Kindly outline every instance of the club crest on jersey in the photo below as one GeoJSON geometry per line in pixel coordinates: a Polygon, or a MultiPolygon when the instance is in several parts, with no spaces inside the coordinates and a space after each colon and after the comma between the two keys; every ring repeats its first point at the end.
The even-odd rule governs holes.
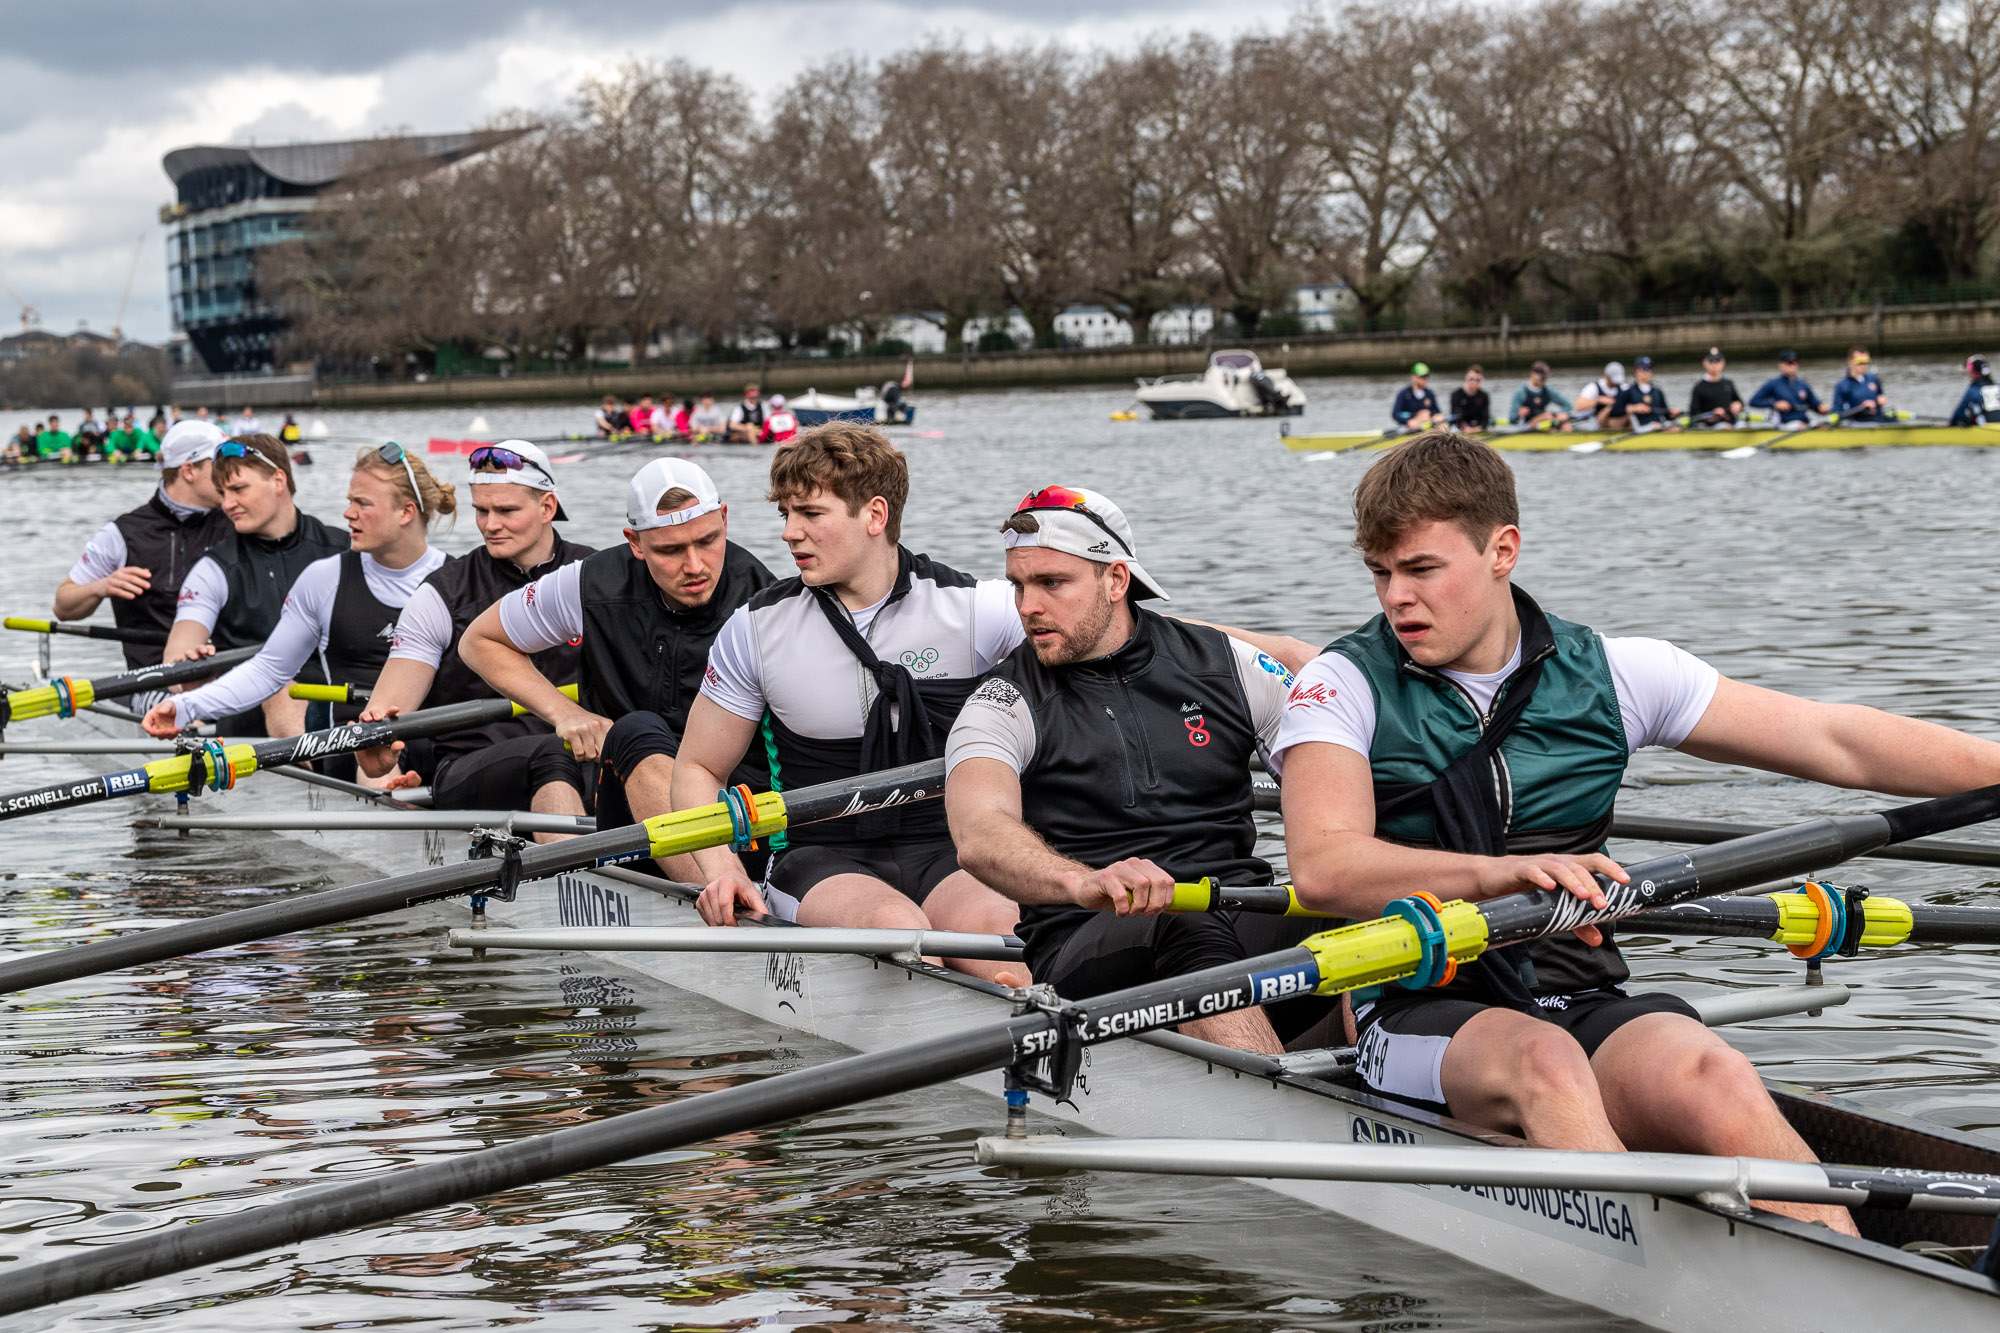
{"type": "Polygon", "coordinates": [[[940,655],[936,648],[928,648],[921,650],[906,650],[899,655],[899,662],[913,674],[920,675],[927,673],[939,661],[940,655]]]}
{"type": "Polygon", "coordinates": [[[1205,727],[1205,719],[1203,715],[1197,714],[1191,717],[1183,717],[1183,724],[1187,728],[1189,743],[1198,748],[1208,745],[1211,738],[1205,727]]]}

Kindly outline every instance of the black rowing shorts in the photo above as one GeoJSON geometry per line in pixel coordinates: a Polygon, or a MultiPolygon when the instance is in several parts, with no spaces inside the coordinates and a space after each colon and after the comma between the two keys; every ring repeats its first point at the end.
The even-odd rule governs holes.
{"type": "Polygon", "coordinates": [[[840,874],[858,874],[880,879],[920,907],[935,887],[959,868],[955,848],[949,837],[931,839],[866,842],[841,845],[807,845],[787,848],[776,856],[769,871],[768,885],[802,901],[815,885],[840,874]]]}
{"type": "MultiPolygon", "coordinates": [[[[1495,1006],[1456,997],[1391,988],[1376,1002],[1356,1008],[1358,1071],[1365,1082],[1377,1091],[1445,1112],[1441,1070],[1447,1046],[1461,1028],[1476,1015],[1495,1006]]],[[[1680,1014],[1700,1023],[1699,1013],[1684,1000],[1664,993],[1630,995],[1615,987],[1538,997],[1537,1016],[1566,1030],[1590,1057],[1618,1029],[1637,1018],[1656,1013],[1680,1014]]]]}
{"type": "Polygon", "coordinates": [[[449,756],[438,762],[431,785],[433,806],[438,809],[529,810],[534,794],[546,785],[563,784],[583,795],[582,769],[556,734],[540,732],[497,741],[468,753],[449,756]]]}

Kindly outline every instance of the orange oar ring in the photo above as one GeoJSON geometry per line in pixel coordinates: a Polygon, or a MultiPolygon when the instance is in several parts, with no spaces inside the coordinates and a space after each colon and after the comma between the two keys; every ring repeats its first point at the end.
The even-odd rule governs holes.
{"type": "MultiPolygon", "coordinates": [[[[1444,961],[1444,967],[1436,981],[1431,984],[1433,988],[1441,987],[1450,984],[1455,977],[1457,966],[1457,960],[1447,955],[1444,961]]],[[[1444,904],[1438,897],[1427,891],[1419,890],[1410,895],[1423,900],[1441,914],[1444,904]]]]}
{"type": "Polygon", "coordinates": [[[1836,909],[1829,893],[1823,886],[1815,882],[1808,882],[1801,886],[1801,891],[1815,906],[1819,914],[1815,937],[1809,944],[1787,944],[1788,950],[1799,958],[1810,959],[1822,952],[1831,940],[1835,923],[1836,909]]]}

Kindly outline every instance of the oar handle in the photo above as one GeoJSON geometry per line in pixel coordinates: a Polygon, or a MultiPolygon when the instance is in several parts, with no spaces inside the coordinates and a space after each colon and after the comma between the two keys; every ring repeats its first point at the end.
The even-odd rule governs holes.
{"type": "Polygon", "coordinates": [[[145,645],[165,645],[168,635],[162,631],[99,625],[69,624],[47,620],[17,617],[8,617],[0,621],[0,625],[9,630],[46,634],[59,634],[145,645]]]}
{"type": "Polygon", "coordinates": [[[288,697],[298,700],[344,704],[364,703],[369,697],[370,687],[350,684],[316,684],[292,683],[287,690],[288,697]]]}
{"type": "Polygon", "coordinates": [[[1234,911],[1295,917],[1325,918],[1335,914],[1310,909],[1300,902],[1293,886],[1289,884],[1258,886],[1218,886],[1205,877],[1197,883],[1175,883],[1172,904],[1168,910],[1176,913],[1234,911]]]}

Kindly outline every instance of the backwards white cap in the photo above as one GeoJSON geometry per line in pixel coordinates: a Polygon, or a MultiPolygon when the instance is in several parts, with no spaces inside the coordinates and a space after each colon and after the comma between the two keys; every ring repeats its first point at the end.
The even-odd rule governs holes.
{"type": "Polygon", "coordinates": [[[215,424],[207,420],[187,419],[176,423],[164,434],[155,465],[162,470],[215,458],[218,447],[228,438],[215,424]]]}
{"type": "Polygon", "coordinates": [[[1625,367],[1619,361],[1611,361],[1604,367],[1604,378],[1613,383],[1619,383],[1624,379],[1625,367]]]}
{"type": "MultiPolygon", "coordinates": [[[[555,494],[558,490],[551,462],[545,451],[531,442],[520,439],[511,439],[475,449],[467,460],[471,469],[469,480],[472,485],[515,484],[555,494]]],[[[556,521],[568,521],[558,493],[556,521]]]]}
{"type": "Polygon", "coordinates": [[[1133,600],[1154,597],[1167,602],[1170,598],[1138,561],[1131,526],[1119,507],[1101,493],[1081,488],[1050,486],[1025,498],[1014,513],[1033,515],[1038,530],[1027,534],[1005,529],[1002,535],[1007,549],[1035,547],[1057,551],[1100,563],[1125,563],[1133,583],[1133,600]]]}
{"type": "Polygon", "coordinates": [[[628,528],[642,531],[681,525],[723,508],[716,485],[703,468],[690,461],[678,458],[660,458],[649,462],[635,474],[628,485],[627,506],[628,528]],[[695,496],[695,503],[666,513],[657,512],[660,498],[673,489],[684,490],[695,496]]]}

